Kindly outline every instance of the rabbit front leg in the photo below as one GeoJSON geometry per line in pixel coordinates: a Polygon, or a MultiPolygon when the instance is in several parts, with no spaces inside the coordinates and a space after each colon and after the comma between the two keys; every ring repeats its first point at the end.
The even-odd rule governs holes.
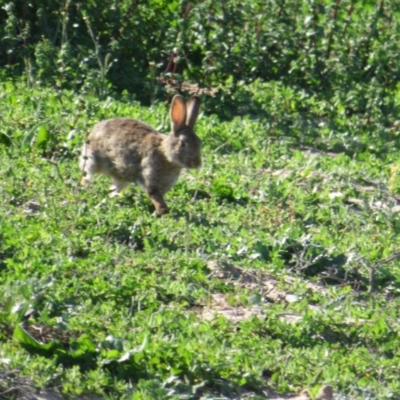
{"type": "Polygon", "coordinates": [[[156,209],[157,214],[161,216],[161,215],[169,213],[169,209],[164,199],[162,192],[158,189],[153,187],[148,187],[150,188],[146,188],[147,193],[152,202],[156,209]]]}

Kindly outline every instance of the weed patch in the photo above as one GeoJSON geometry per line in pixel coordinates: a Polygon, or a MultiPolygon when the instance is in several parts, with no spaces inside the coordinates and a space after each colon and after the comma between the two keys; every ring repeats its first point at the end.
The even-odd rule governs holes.
{"type": "MultiPolygon", "coordinates": [[[[1,118],[13,134],[1,146],[0,193],[0,394],[11,398],[54,388],[63,396],[74,398],[88,394],[102,398],[247,398],[267,398],[274,393],[300,393],[306,387],[312,397],[327,384],[345,398],[389,398],[400,394],[397,372],[399,295],[399,199],[393,187],[393,165],[400,158],[396,147],[378,157],[375,152],[335,153],[296,143],[266,127],[268,120],[237,117],[223,122],[214,115],[200,115],[197,132],[203,143],[203,169],[182,175],[179,182],[167,196],[172,213],[157,219],[150,201],[138,188],[128,187],[118,199],[108,199],[108,182],[101,177],[83,191],[79,186],[80,175],[77,158],[87,130],[100,119],[120,115],[134,116],[151,124],[167,120],[167,107],[155,104],[151,110],[110,98],[103,102],[81,95],[82,108],[76,119],[76,101],[70,92],[24,91],[20,85],[18,93],[2,88],[11,98],[0,111],[1,118]],[[35,115],[33,109],[39,102],[44,112],[35,115]],[[62,99],[63,110],[58,109],[58,99],[62,99]]],[[[325,137],[326,148],[333,150],[337,137],[325,137]]],[[[166,121],[160,129],[167,131],[166,121]]]]}

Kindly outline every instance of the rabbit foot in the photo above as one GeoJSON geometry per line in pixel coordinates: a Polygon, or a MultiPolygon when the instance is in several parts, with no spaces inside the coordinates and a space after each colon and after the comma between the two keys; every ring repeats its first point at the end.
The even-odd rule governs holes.
{"type": "Polygon", "coordinates": [[[79,182],[81,186],[84,186],[90,183],[91,180],[88,177],[84,176],[80,179],[80,182],[79,182]]]}
{"type": "Polygon", "coordinates": [[[170,212],[169,208],[166,206],[162,206],[164,207],[156,207],[156,211],[158,216],[163,216],[161,215],[168,214],[170,212]]]}
{"type": "Polygon", "coordinates": [[[109,194],[107,195],[111,198],[119,197],[120,196],[120,192],[115,190],[115,188],[111,188],[109,194]]]}
{"type": "Polygon", "coordinates": [[[109,198],[110,196],[111,198],[119,196],[121,191],[128,185],[128,182],[122,181],[116,178],[112,177],[112,184],[110,188],[109,198]]]}

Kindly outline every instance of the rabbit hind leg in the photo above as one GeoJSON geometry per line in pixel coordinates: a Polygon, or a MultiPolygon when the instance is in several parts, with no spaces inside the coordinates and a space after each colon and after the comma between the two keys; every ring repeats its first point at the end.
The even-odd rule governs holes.
{"type": "Polygon", "coordinates": [[[111,176],[111,178],[112,184],[111,184],[109,196],[111,197],[115,197],[119,195],[122,190],[130,183],[125,181],[124,181],[114,176],[111,176]]]}

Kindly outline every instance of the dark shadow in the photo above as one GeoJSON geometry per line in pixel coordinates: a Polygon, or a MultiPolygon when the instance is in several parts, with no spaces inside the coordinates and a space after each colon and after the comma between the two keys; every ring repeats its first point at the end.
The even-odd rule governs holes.
{"type": "MultiPolygon", "coordinates": [[[[354,346],[359,347],[371,348],[371,346],[375,347],[380,344],[384,344],[396,339],[397,333],[393,330],[382,336],[381,339],[375,337],[371,340],[363,335],[358,326],[352,326],[348,324],[321,322],[318,318],[314,320],[309,318],[302,328],[298,326],[299,329],[304,329],[303,334],[296,329],[291,328],[287,322],[281,322],[282,329],[277,330],[275,325],[273,328],[266,327],[264,322],[259,321],[259,335],[269,340],[276,340],[282,343],[282,350],[288,347],[297,349],[313,348],[326,345],[327,342],[332,345],[349,347],[350,348],[354,346]]],[[[393,350],[389,350],[384,353],[389,358],[394,358],[393,350]]]]}
{"type": "Polygon", "coordinates": [[[376,269],[373,279],[365,274],[360,273],[359,268],[352,268],[346,265],[348,260],[346,255],[342,253],[334,255],[330,254],[321,244],[308,241],[301,241],[290,239],[285,242],[281,247],[280,252],[280,257],[284,260],[288,270],[302,275],[306,277],[318,277],[318,279],[328,285],[336,285],[349,286],[358,291],[370,291],[372,286],[372,290],[379,290],[384,289],[385,285],[390,284],[399,290],[400,282],[397,282],[395,275],[389,269],[382,266],[376,269]]]}
{"type": "Polygon", "coordinates": [[[132,226],[124,225],[121,226],[113,227],[109,229],[106,235],[106,240],[112,242],[121,244],[130,248],[134,250],[140,251],[144,251],[144,241],[141,233],[137,230],[132,230],[132,226]]]}

